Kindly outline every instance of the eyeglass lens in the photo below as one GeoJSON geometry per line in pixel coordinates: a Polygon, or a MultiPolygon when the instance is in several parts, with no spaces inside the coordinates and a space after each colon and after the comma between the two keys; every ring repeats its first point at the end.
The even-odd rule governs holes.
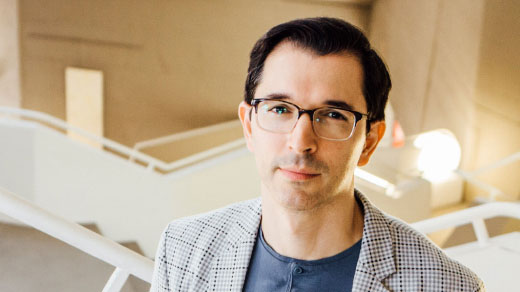
{"type": "MultiPolygon", "coordinates": [[[[315,110],[313,117],[313,127],[315,134],[325,139],[340,140],[345,140],[351,137],[355,124],[355,115],[351,112],[335,108],[327,107],[315,110]]],[[[291,133],[298,120],[299,110],[296,106],[283,101],[271,100],[260,102],[257,107],[257,120],[260,127],[267,131],[278,133],[291,133]]]]}

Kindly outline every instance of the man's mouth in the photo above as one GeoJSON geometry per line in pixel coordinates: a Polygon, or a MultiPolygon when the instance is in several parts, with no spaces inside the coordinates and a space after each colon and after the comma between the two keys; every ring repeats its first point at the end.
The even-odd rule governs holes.
{"type": "Polygon", "coordinates": [[[280,171],[283,175],[291,180],[299,181],[303,181],[311,179],[316,177],[320,175],[320,174],[315,171],[306,169],[286,168],[279,168],[280,171]]]}

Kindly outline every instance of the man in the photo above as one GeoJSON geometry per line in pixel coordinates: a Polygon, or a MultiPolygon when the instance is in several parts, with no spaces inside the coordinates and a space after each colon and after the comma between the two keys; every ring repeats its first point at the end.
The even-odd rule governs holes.
{"type": "Polygon", "coordinates": [[[239,115],[249,150],[254,153],[261,180],[261,198],[236,204],[210,213],[173,221],[165,230],[158,249],[152,291],[464,291],[483,291],[483,284],[470,270],[450,259],[426,238],[403,223],[382,213],[354,188],[354,168],[366,164],[385,131],[384,110],[391,84],[385,65],[358,29],[342,20],[326,18],[314,18],[291,21],[274,27],[257,42],[251,53],[244,100],[239,106],[239,115]]]}

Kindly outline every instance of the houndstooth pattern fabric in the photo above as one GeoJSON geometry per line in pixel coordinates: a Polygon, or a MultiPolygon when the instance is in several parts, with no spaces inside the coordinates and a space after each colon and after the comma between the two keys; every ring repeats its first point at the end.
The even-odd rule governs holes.
{"type": "MultiPolygon", "coordinates": [[[[246,277],[249,261],[254,247],[261,216],[261,199],[248,200],[209,213],[176,220],[169,224],[162,235],[155,260],[155,269],[152,281],[151,291],[241,291],[246,277]]],[[[483,283],[472,271],[448,257],[427,238],[401,221],[385,214],[372,205],[360,192],[356,191],[355,195],[362,204],[364,213],[364,227],[361,250],[351,291],[484,291],[483,283]]]]}

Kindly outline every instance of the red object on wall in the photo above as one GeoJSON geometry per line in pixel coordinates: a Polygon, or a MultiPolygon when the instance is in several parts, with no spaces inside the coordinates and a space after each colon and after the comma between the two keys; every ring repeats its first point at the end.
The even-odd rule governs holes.
{"type": "Polygon", "coordinates": [[[397,120],[394,120],[393,124],[392,135],[392,145],[394,148],[398,148],[404,146],[405,140],[405,135],[403,130],[400,124],[397,120]]]}

